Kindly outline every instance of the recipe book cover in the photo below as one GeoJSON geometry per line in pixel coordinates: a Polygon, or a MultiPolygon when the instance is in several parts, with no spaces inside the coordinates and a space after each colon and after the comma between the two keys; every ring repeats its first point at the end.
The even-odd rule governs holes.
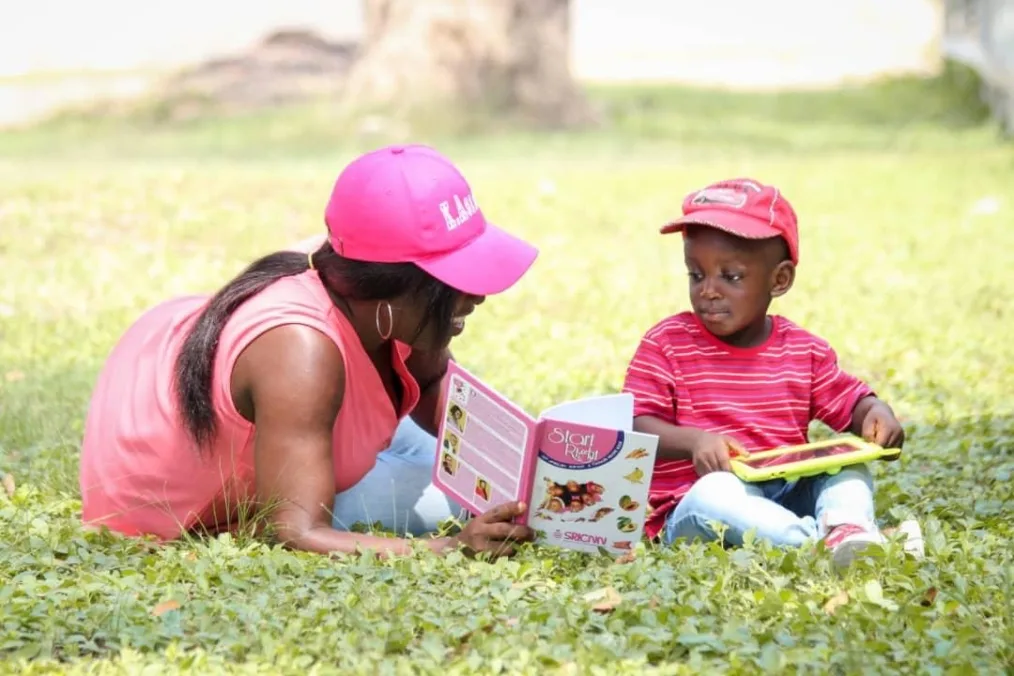
{"type": "Polygon", "coordinates": [[[518,520],[537,531],[537,542],[588,551],[625,551],[640,538],[646,515],[648,491],[659,438],[632,431],[633,399],[628,393],[580,399],[549,408],[537,420],[452,361],[445,381],[444,408],[438,439],[440,457],[434,468],[433,484],[475,515],[504,502],[519,500],[529,504],[528,512],[518,520]]]}

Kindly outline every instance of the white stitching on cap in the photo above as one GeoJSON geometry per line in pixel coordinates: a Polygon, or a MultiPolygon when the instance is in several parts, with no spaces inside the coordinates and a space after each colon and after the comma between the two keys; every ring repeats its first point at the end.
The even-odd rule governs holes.
{"type": "Polygon", "coordinates": [[[774,213],[774,208],[776,203],[780,197],[780,192],[776,187],[774,190],[775,194],[769,207],[769,226],[773,227],[775,218],[774,213]]]}

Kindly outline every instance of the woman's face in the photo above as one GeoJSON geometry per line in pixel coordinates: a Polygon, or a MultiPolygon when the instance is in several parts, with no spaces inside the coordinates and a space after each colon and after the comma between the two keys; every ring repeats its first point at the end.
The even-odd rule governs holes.
{"type": "Polygon", "coordinates": [[[465,329],[466,317],[472,313],[476,307],[484,302],[486,296],[479,296],[463,294],[458,297],[458,300],[452,320],[452,325],[451,334],[452,338],[462,333],[465,329]]]}
{"type": "MultiPolygon", "coordinates": [[[[437,350],[446,347],[450,340],[439,340],[440,329],[428,318],[425,306],[411,299],[397,303],[399,310],[395,312],[395,330],[392,335],[399,340],[411,345],[415,349],[426,351],[437,350]],[[425,322],[425,328],[416,336],[419,326],[425,322]]],[[[485,296],[459,294],[456,301],[451,322],[450,337],[452,339],[464,331],[467,317],[481,304],[485,301],[485,296]]],[[[385,321],[386,317],[381,316],[381,322],[385,321]]]]}

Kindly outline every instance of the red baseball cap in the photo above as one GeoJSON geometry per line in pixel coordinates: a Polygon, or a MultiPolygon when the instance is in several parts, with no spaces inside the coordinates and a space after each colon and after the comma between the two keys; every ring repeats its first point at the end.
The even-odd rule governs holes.
{"type": "Polygon", "coordinates": [[[778,189],[747,178],[737,178],[714,183],[685,197],[682,205],[683,217],[661,227],[661,233],[666,234],[684,230],[684,226],[693,224],[714,227],[736,236],[751,239],[782,237],[787,244],[792,262],[798,265],[799,253],[798,221],[794,210],[778,189]]]}
{"type": "Polygon", "coordinates": [[[507,290],[525,274],[539,254],[537,248],[488,222],[479,208],[468,183],[452,162],[431,147],[415,144],[383,147],[360,156],[349,164],[337,178],[325,211],[325,219],[331,245],[339,255],[355,260],[386,263],[411,262],[446,284],[462,292],[477,295],[491,295],[507,290]]]}

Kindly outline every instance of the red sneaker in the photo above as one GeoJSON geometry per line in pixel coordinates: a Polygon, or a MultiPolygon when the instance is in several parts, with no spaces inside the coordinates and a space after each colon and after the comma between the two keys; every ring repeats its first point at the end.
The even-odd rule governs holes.
{"type": "Polygon", "coordinates": [[[849,566],[860,551],[870,545],[877,544],[882,544],[886,542],[885,538],[876,530],[872,531],[855,524],[842,524],[832,528],[824,539],[825,546],[832,551],[832,557],[834,565],[839,568],[844,568],[849,566]]]}

